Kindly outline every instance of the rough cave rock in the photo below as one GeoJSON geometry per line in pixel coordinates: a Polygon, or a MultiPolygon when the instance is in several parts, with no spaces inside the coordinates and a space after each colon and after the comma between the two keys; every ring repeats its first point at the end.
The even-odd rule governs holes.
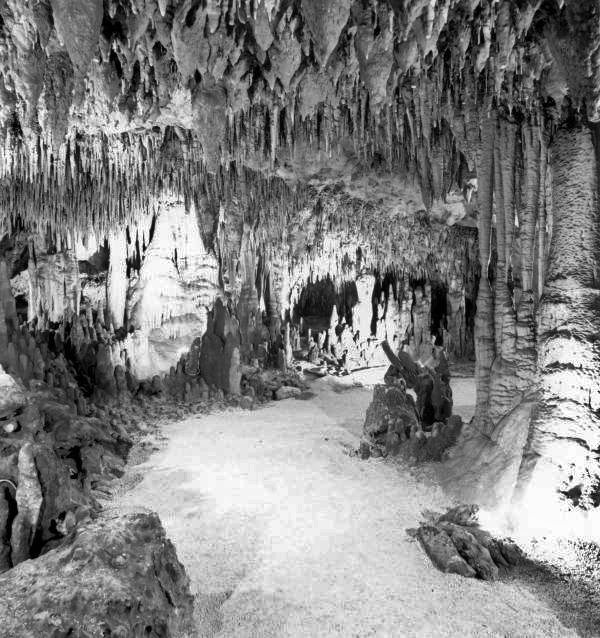
{"type": "Polygon", "coordinates": [[[76,529],[60,547],[33,561],[26,561],[0,577],[3,594],[0,604],[4,635],[16,638],[31,638],[41,636],[125,636],[133,638],[150,636],[167,638],[180,636],[191,627],[193,599],[189,589],[189,581],[171,543],[166,537],[158,517],[154,514],[106,515],[95,521],[89,521],[76,529]]]}

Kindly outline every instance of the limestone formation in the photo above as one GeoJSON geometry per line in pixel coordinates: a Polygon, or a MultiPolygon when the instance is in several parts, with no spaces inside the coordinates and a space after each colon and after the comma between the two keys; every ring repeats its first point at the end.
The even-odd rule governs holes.
{"type": "Polygon", "coordinates": [[[26,443],[21,447],[18,457],[18,485],[16,493],[17,515],[13,522],[11,536],[11,558],[14,565],[30,558],[31,549],[35,539],[40,519],[43,497],[32,447],[31,443],[26,443]]]}
{"type": "Polygon", "coordinates": [[[103,516],[96,520],[85,523],[69,534],[63,545],[33,561],[23,563],[2,576],[0,584],[5,593],[0,604],[4,635],[16,638],[57,635],[120,635],[135,637],[155,636],[176,637],[191,629],[193,600],[189,590],[189,581],[156,515],[138,514],[103,516]]]}
{"type": "Polygon", "coordinates": [[[213,386],[234,394],[240,394],[241,370],[240,347],[240,335],[238,323],[219,299],[215,305],[214,312],[209,317],[207,330],[202,339],[199,361],[200,374],[209,386],[213,386]]]}

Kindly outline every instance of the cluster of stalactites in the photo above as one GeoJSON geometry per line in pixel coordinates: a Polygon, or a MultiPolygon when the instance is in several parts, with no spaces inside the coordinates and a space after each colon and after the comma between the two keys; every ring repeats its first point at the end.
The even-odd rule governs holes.
{"type": "MultiPolygon", "coordinates": [[[[471,166],[476,160],[480,126],[493,102],[535,114],[546,96],[560,97],[552,87],[566,86],[570,77],[561,77],[554,57],[568,55],[537,31],[536,22],[546,18],[553,34],[563,22],[570,28],[581,16],[573,8],[551,13],[544,3],[478,2],[471,0],[413,1],[400,12],[382,0],[366,3],[336,0],[330,11],[318,0],[306,0],[294,7],[277,2],[173,3],[147,1],[144,6],[113,0],[85,28],[55,8],[53,22],[24,8],[22,17],[12,4],[2,15],[7,26],[22,20],[29,30],[28,45],[14,41],[4,28],[5,45],[24,66],[49,64],[45,74],[27,75],[19,82],[12,67],[1,76],[5,107],[0,114],[0,128],[4,133],[0,163],[0,210],[6,215],[18,214],[27,219],[87,228],[111,224],[150,210],[163,192],[190,194],[207,180],[207,173],[230,173],[229,165],[249,165],[268,174],[295,157],[338,156],[352,150],[365,167],[406,168],[420,180],[425,205],[445,195],[456,176],[463,154],[471,166]],[[77,90],[77,82],[57,84],[58,71],[35,42],[38,31],[42,43],[51,41],[62,52],[61,76],[87,77],[88,92],[77,90]],[[114,27],[110,38],[100,37],[100,56],[94,61],[73,47],[69,36],[88,42],[93,53],[98,34],[90,27],[103,20],[114,27]],[[30,100],[39,95],[44,117],[38,117],[30,100]],[[549,73],[548,92],[538,91],[540,83],[549,73]],[[113,76],[121,78],[109,92],[113,76]]],[[[573,72],[573,97],[584,98],[594,83],[573,72]]],[[[587,96],[593,111],[594,96],[587,96]]]]}
{"type": "Polygon", "coordinates": [[[289,262],[290,309],[297,303],[300,293],[308,284],[327,279],[331,281],[335,290],[340,294],[348,282],[357,280],[366,273],[386,273],[398,280],[441,281],[450,289],[457,286],[474,296],[480,275],[477,233],[475,229],[457,226],[449,227],[439,224],[431,225],[424,218],[407,220],[383,227],[364,225],[352,214],[339,215],[339,211],[329,220],[323,220],[326,229],[312,235],[310,250],[303,252],[291,250],[292,258],[289,262]],[[382,242],[384,232],[389,245],[382,242]]]}
{"type": "Polygon", "coordinates": [[[431,221],[424,210],[414,212],[410,210],[404,215],[382,211],[378,205],[334,194],[326,190],[321,193],[312,210],[311,225],[301,218],[297,224],[304,229],[303,237],[310,230],[303,250],[292,251],[292,267],[305,271],[305,277],[312,278],[328,276],[342,280],[356,275],[364,268],[380,271],[391,268],[417,279],[433,279],[441,272],[443,276],[454,270],[475,274],[478,270],[477,233],[475,229],[460,225],[449,226],[431,221]]]}
{"type": "MultiPolygon", "coordinates": [[[[0,12],[5,27],[2,33],[7,64],[1,78],[6,107],[2,123],[6,129],[14,112],[28,138],[38,126],[58,144],[61,132],[77,126],[76,116],[99,128],[105,126],[120,132],[146,121],[153,125],[180,119],[179,125],[216,123],[217,118],[202,116],[203,107],[210,106],[215,112],[244,110],[256,102],[269,105],[274,123],[280,110],[286,108],[306,119],[322,104],[335,107],[354,101],[364,112],[367,101],[374,112],[389,103],[399,85],[421,89],[420,80],[438,75],[437,85],[454,84],[454,90],[462,88],[456,83],[466,72],[485,75],[490,93],[525,102],[537,95],[535,83],[557,55],[567,56],[556,46],[570,26],[584,27],[585,35],[593,36],[593,28],[582,24],[586,10],[550,7],[550,2],[515,3],[508,0],[412,0],[402,3],[385,0],[303,0],[297,4],[279,0],[209,0],[205,2],[149,0],[142,2],[89,0],[76,10],[67,2],[38,3],[43,7],[31,7],[29,3],[6,3],[0,12]],[[538,22],[550,24],[550,34],[540,38],[538,22]],[[366,88],[362,101],[350,95],[358,86],[366,88]]],[[[585,53],[587,36],[578,47],[585,53]]],[[[434,111],[441,99],[428,105],[434,111]]]]}
{"type": "Polygon", "coordinates": [[[205,240],[212,239],[214,221],[220,208],[232,206],[245,208],[247,216],[259,218],[271,228],[278,228],[282,234],[287,215],[308,202],[308,194],[301,188],[290,189],[280,178],[268,179],[263,174],[232,164],[223,167],[216,173],[209,173],[201,156],[194,151],[189,139],[183,144],[174,132],[169,131],[159,146],[157,138],[144,135],[123,135],[113,139],[82,139],[58,161],[52,156],[49,148],[45,146],[38,164],[45,167],[37,171],[27,164],[19,164],[19,178],[10,177],[6,170],[0,185],[0,217],[5,231],[22,225],[32,232],[77,240],[87,238],[92,232],[98,238],[106,237],[116,227],[135,227],[143,224],[143,218],[157,214],[163,203],[174,199],[184,201],[187,208],[207,212],[207,222],[201,227],[205,240]]]}

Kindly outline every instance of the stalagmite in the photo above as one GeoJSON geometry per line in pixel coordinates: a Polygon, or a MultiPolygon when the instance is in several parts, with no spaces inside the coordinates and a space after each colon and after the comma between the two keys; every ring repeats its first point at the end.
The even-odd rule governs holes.
{"type": "Polygon", "coordinates": [[[18,486],[16,494],[18,513],[13,523],[11,537],[11,560],[14,565],[30,558],[30,552],[34,542],[42,505],[42,493],[35,461],[32,443],[21,446],[18,457],[18,486]]]}
{"type": "Polygon", "coordinates": [[[125,233],[123,229],[118,229],[109,237],[109,268],[107,276],[106,285],[107,306],[109,317],[114,329],[119,329],[124,325],[125,319],[125,312],[128,282],[126,269],[127,249],[125,233]]]}

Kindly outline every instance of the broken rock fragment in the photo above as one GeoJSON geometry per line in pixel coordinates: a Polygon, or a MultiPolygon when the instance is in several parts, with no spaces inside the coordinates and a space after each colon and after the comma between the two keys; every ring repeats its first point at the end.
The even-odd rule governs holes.
{"type": "Polygon", "coordinates": [[[450,537],[444,530],[432,525],[424,525],[419,528],[417,532],[417,537],[430,559],[437,568],[446,573],[451,573],[458,574],[465,577],[475,577],[476,573],[474,569],[462,558],[450,537]]]}
{"type": "Polygon", "coordinates": [[[477,505],[462,505],[451,508],[443,515],[425,511],[423,514],[427,520],[416,529],[406,531],[409,535],[417,538],[434,565],[443,572],[455,573],[468,577],[476,577],[485,580],[498,580],[500,567],[506,569],[519,564],[522,558],[522,552],[511,539],[496,539],[488,532],[480,528],[476,517],[478,509],[477,505]]]}

